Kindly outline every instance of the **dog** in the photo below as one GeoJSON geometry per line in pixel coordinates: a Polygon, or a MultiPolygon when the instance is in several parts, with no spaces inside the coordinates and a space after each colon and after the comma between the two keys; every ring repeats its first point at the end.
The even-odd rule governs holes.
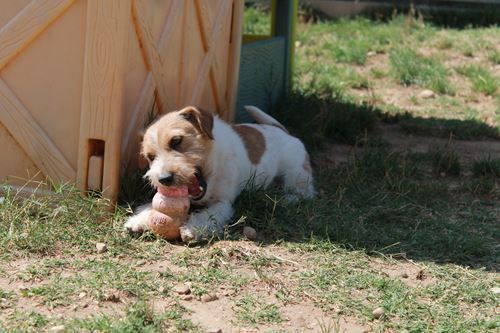
{"type": "MultiPolygon", "coordinates": [[[[149,169],[145,175],[155,189],[159,186],[187,185],[192,205],[205,207],[190,214],[187,221],[180,229],[181,238],[185,242],[197,241],[221,235],[233,214],[233,203],[242,190],[251,182],[256,186],[265,188],[277,177],[282,177],[287,201],[292,202],[302,199],[311,199],[315,194],[311,164],[308,153],[300,140],[292,136],[282,124],[256,107],[245,105],[245,109],[258,124],[228,124],[212,113],[195,107],[190,106],[181,110],[167,113],[150,126],[144,134],[141,153],[149,163],[149,169]]],[[[141,232],[148,229],[148,217],[152,208],[150,204],[142,206],[125,223],[125,228],[132,232],[141,232]]]]}

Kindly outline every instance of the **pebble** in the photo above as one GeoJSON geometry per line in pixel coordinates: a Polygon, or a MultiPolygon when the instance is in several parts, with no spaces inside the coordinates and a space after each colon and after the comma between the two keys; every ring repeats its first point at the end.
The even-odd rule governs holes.
{"type": "Polygon", "coordinates": [[[494,287],[490,289],[493,294],[500,294],[500,288],[498,287],[494,287]]]}
{"type": "Polygon", "coordinates": [[[102,253],[106,252],[107,250],[107,245],[104,243],[96,243],[96,247],[97,253],[101,254],[102,253]]]}
{"type": "Polygon", "coordinates": [[[56,333],[63,332],[65,330],[65,326],[63,325],[57,325],[59,326],[54,326],[49,329],[49,332],[52,333],[56,333]]]}
{"type": "Polygon", "coordinates": [[[376,55],[378,53],[375,51],[369,51],[367,54],[368,57],[371,57],[376,55]]]}
{"type": "Polygon", "coordinates": [[[381,318],[384,314],[385,312],[383,308],[381,307],[377,307],[379,308],[374,309],[372,313],[373,317],[377,319],[381,318]]]}
{"type": "Polygon", "coordinates": [[[222,329],[220,328],[211,328],[207,330],[207,333],[222,333],[222,329]]]}
{"type": "Polygon", "coordinates": [[[257,237],[257,233],[255,229],[251,227],[245,226],[243,229],[243,234],[247,239],[251,240],[255,240],[257,237]]]}
{"type": "Polygon", "coordinates": [[[174,288],[174,292],[181,295],[186,295],[190,293],[191,291],[189,286],[187,285],[179,285],[174,288]]]}
{"type": "Polygon", "coordinates": [[[110,302],[117,303],[121,301],[121,298],[119,292],[115,290],[110,290],[104,294],[103,300],[106,301],[110,302]]]}
{"type": "Polygon", "coordinates": [[[419,95],[420,98],[426,99],[433,98],[435,97],[435,93],[431,90],[423,90],[419,95]]]}
{"type": "Polygon", "coordinates": [[[193,298],[193,296],[191,295],[184,295],[183,298],[183,300],[187,301],[191,301],[193,298]]]}
{"type": "Polygon", "coordinates": [[[403,272],[402,274],[401,272],[401,277],[406,279],[406,278],[410,277],[409,276],[407,272],[403,272]]]}
{"type": "Polygon", "coordinates": [[[214,301],[218,299],[217,295],[213,294],[204,294],[206,295],[202,295],[200,299],[202,301],[200,302],[206,303],[214,301]]]}
{"type": "Polygon", "coordinates": [[[80,298],[84,298],[87,294],[85,292],[81,292],[78,296],[80,298]]]}

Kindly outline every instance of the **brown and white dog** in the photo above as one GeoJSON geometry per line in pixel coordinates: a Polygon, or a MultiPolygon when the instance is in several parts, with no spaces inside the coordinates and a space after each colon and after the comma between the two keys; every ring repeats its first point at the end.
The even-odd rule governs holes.
{"type": "MultiPolygon", "coordinates": [[[[211,237],[222,233],[225,225],[231,218],[233,214],[232,204],[250,180],[257,186],[267,187],[276,176],[282,176],[287,200],[295,201],[301,198],[312,198],[315,193],[311,168],[308,154],[300,140],[290,135],[283,125],[256,107],[246,106],[246,110],[259,124],[248,124],[230,125],[211,113],[194,107],[189,107],[164,115],[146,130],[142,145],[142,153],[149,162],[149,169],[145,175],[154,187],[188,184],[191,203],[205,208],[190,214],[188,220],[181,228],[181,239],[186,242],[211,237]]],[[[144,205],[139,208],[137,213],[129,218],[124,225],[127,230],[138,232],[148,230],[148,217],[152,205],[144,205]]]]}

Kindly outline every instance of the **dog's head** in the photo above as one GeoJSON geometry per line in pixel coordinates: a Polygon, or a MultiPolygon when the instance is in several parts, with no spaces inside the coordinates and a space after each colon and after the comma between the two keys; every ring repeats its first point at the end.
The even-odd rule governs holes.
{"type": "Polygon", "coordinates": [[[179,111],[171,112],[163,116],[146,130],[142,144],[142,155],[149,161],[149,169],[145,175],[154,187],[167,186],[188,185],[190,196],[195,200],[201,199],[206,192],[206,184],[203,173],[204,167],[213,144],[213,136],[212,132],[214,119],[212,113],[193,107],[187,107],[179,111]]]}

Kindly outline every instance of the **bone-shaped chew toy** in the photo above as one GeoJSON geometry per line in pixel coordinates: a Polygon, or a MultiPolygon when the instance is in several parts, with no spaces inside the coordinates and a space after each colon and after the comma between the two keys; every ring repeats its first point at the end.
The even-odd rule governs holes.
{"type": "Polygon", "coordinates": [[[149,225],[152,231],[159,236],[168,240],[176,240],[180,235],[180,226],[186,222],[189,213],[190,201],[188,195],[188,186],[176,186],[166,187],[160,186],[152,201],[152,206],[153,210],[150,216],[149,225]]]}

